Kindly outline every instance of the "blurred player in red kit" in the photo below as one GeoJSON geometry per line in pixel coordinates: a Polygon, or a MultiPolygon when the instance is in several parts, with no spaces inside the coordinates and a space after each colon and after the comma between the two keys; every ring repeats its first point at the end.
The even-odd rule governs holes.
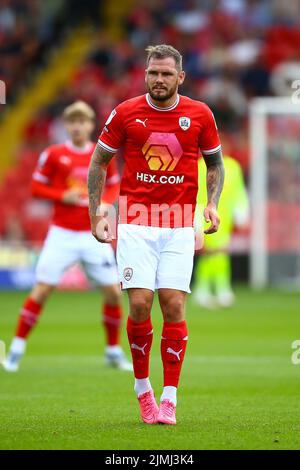
{"type": "Polygon", "coordinates": [[[111,228],[103,213],[98,210],[110,161],[120,147],[124,148],[125,166],[120,188],[117,257],[119,276],[122,288],[127,290],[129,299],[129,316],[127,324],[127,332],[132,355],[135,380],[135,390],[138,398],[142,420],[146,423],[176,424],[177,389],[188,338],[185,310],[186,294],[190,292],[189,286],[192,272],[195,241],[193,222],[198,186],[198,158],[200,149],[207,166],[207,203],[203,217],[212,223],[205,233],[213,233],[218,230],[219,220],[217,206],[224,179],[224,171],[219,138],[213,114],[207,105],[178,94],[178,86],[182,84],[185,77],[180,53],[170,45],[149,46],[145,79],[148,93],[123,102],[114,109],[107,120],[92,157],[88,178],[89,204],[92,232],[100,243],[108,243],[112,240],[111,228]],[[159,408],[156,402],[149,377],[149,359],[153,334],[151,311],[155,288],[157,292],[164,322],[161,339],[161,353],[164,376],[164,385],[159,408]]]}
{"type": "MultiPolygon", "coordinates": [[[[13,373],[18,370],[20,361],[25,352],[28,335],[37,322],[46,301],[68,268],[76,263],[80,262],[89,278],[102,289],[104,298],[103,313],[103,322],[106,333],[107,343],[105,354],[106,363],[124,370],[132,370],[132,366],[125,357],[119,343],[122,314],[121,297],[114,253],[110,245],[99,245],[90,232],[90,224],[88,210],[87,176],[90,159],[95,147],[94,143],[89,140],[94,128],[95,113],[92,108],[83,101],[77,101],[64,109],[63,118],[70,140],[63,144],[50,146],[41,154],[32,180],[32,192],[34,196],[54,202],[54,213],[52,222],[36,267],[36,284],[22,306],[15,335],[3,368],[13,373]]],[[[102,204],[112,204],[116,201],[119,191],[119,174],[115,163],[108,165],[106,185],[102,197],[102,204]]]]}

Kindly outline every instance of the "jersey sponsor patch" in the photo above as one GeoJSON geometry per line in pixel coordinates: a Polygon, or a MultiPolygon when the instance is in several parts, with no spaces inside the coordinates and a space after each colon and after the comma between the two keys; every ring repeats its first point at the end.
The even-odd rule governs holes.
{"type": "Polygon", "coordinates": [[[183,154],[183,150],[178,139],[174,133],[152,132],[142,148],[142,152],[148,164],[150,170],[173,171],[183,154]]]}
{"type": "Polygon", "coordinates": [[[168,176],[164,175],[150,174],[141,172],[137,172],[136,174],[136,178],[138,181],[142,181],[147,183],[164,184],[168,183],[169,184],[180,184],[184,182],[184,175],[174,175],[168,176]]]}

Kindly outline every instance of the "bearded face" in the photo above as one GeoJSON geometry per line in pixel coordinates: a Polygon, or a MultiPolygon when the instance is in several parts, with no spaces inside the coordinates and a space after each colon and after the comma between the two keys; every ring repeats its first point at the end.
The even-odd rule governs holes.
{"type": "Polygon", "coordinates": [[[153,100],[161,102],[167,101],[177,94],[179,85],[184,81],[184,72],[177,69],[175,61],[171,56],[163,59],[159,59],[151,58],[149,62],[148,67],[146,70],[146,75],[145,79],[148,92],[153,100]]]}

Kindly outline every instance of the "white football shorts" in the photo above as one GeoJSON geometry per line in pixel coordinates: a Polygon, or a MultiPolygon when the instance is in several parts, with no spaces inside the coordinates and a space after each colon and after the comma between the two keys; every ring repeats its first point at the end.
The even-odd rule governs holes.
{"type": "Polygon", "coordinates": [[[195,243],[195,235],[193,227],[173,228],[164,228],[126,224],[118,224],[117,262],[119,277],[122,289],[135,288],[145,288],[155,291],[155,289],[166,288],[181,290],[190,293],[190,284],[193,266],[194,251],[195,243]]]}
{"type": "Polygon", "coordinates": [[[81,264],[88,278],[98,285],[108,285],[119,284],[115,257],[113,249],[110,244],[103,244],[98,242],[89,231],[75,231],[52,225],[48,233],[36,267],[36,281],[56,286],[59,282],[66,270],[73,265],[79,263],[81,264]]]}

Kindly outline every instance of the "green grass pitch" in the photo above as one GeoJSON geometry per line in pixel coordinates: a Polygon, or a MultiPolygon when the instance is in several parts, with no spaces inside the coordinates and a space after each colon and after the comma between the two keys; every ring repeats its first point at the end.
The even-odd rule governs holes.
{"type": "MultiPolygon", "coordinates": [[[[181,380],[176,427],[148,426],[139,421],[137,402],[133,390],[133,379],[130,374],[105,368],[102,357],[103,333],[100,327],[100,297],[97,292],[77,293],[55,293],[48,303],[40,322],[28,345],[28,351],[18,374],[7,374],[0,366],[0,449],[231,449],[300,449],[300,365],[292,365],[291,358],[293,341],[300,338],[300,295],[268,291],[255,293],[240,287],[237,292],[237,304],[230,310],[204,311],[194,306],[190,299],[187,307],[189,327],[189,342],[181,380]]],[[[19,309],[25,293],[1,293],[0,338],[9,344],[19,309]]],[[[153,310],[155,338],[152,350],[151,376],[157,398],[161,392],[162,372],[159,347],[161,319],[156,301],[153,310]]],[[[126,335],[123,331],[123,343],[128,354],[126,335]]],[[[125,307],[128,300],[124,297],[125,307]]]]}

